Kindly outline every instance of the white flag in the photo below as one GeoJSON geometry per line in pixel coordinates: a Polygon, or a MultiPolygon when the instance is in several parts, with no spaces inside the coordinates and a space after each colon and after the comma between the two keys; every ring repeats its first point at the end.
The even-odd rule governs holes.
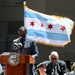
{"type": "Polygon", "coordinates": [[[28,7],[25,6],[24,9],[24,24],[27,29],[27,37],[36,41],[37,42],[48,45],[57,46],[63,46],[70,42],[71,40],[70,39],[70,35],[71,35],[74,24],[74,23],[71,19],[64,17],[57,16],[51,15],[47,15],[33,10],[28,8],[28,7]]]}

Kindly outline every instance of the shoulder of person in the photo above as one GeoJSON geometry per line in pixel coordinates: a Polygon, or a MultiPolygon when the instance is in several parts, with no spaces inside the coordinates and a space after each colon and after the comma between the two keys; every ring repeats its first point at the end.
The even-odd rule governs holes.
{"type": "Polygon", "coordinates": [[[58,60],[58,63],[64,63],[66,62],[62,60],[58,60]]]}
{"type": "Polygon", "coordinates": [[[75,75],[75,71],[71,71],[71,74],[74,75],[75,75]]]}
{"type": "Polygon", "coordinates": [[[47,67],[48,65],[48,64],[52,61],[48,60],[46,61],[41,62],[46,65],[47,67]]]}
{"type": "Polygon", "coordinates": [[[65,65],[66,64],[65,61],[61,60],[58,60],[58,63],[62,65],[65,65]]]}
{"type": "Polygon", "coordinates": [[[16,42],[20,40],[20,38],[16,38],[18,39],[14,39],[13,42],[16,42]]]}
{"type": "Polygon", "coordinates": [[[26,38],[26,42],[27,41],[32,43],[33,42],[35,42],[35,40],[28,38],[26,38]]]}
{"type": "Polygon", "coordinates": [[[67,72],[63,75],[72,75],[72,73],[71,72],[67,72]]]}

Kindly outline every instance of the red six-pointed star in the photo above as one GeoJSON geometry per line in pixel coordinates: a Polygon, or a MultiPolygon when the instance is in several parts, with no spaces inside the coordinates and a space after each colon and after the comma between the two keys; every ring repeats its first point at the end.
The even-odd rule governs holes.
{"type": "Polygon", "coordinates": [[[41,27],[44,27],[43,23],[41,23],[41,27]]]}
{"type": "Polygon", "coordinates": [[[66,28],[65,26],[61,26],[61,29],[59,29],[63,31],[67,29],[66,28]]]}
{"type": "Polygon", "coordinates": [[[49,25],[48,26],[49,29],[53,29],[53,25],[51,24],[49,25]]]}
{"type": "Polygon", "coordinates": [[[33,21],[31,23],[30,21],[30,26],[34,27],[33,26],[35,25],[33,21]]]}

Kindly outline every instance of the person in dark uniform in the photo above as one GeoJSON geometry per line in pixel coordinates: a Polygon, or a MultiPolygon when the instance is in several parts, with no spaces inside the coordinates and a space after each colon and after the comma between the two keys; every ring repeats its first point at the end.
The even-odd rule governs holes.
{"type": "Polygon", "coordinates": [[[59,61],[59,56],[57,52],[56,51],[52,51],[50,55],[49,56],[50,61],[46,63],[47,65],[47,69],[46,73],[49,75],[64,75],[64,72],[65,74],[67,70],[66,63],[64,61],[60,60],[59,61]]]}
{"type": "MultiPolygon", "coordinates": [[[[12,52],[16,52],[20,54],[21,56],[21,54],[32,55],[33,58],[36,58],[38,55],[39,54],[37,46],[35,40],[34,42],[32,38],[32,40],[27,38],[26,36],[27,32],[27,29],[23,26],[21,26],[18,31],[19,38],[18,36],[18,38],[13,40],[11,51],[12,52]],[[18,47],[17,48],[17,46],[18,46],[18,47]]],[[[30,69],[30,75],[32,75],[32,71],[31,70],[33,69],[30,69]]],[[[31,67],[32,67],[32,66],[31,65],[31,67]]]]}

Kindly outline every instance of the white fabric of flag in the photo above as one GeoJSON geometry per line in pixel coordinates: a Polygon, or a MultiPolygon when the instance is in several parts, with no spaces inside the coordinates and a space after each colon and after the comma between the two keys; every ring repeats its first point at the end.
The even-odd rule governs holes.
{"type": "Polygon", "coordinates": [[[29,7],[24,6],[24,25],[27,29],[27,37],[31,39],[36,41],[37,42],[48,45],[57,46],[63,46],[69,43],[70,41],[71,43],[70,36],[71,35],[74,24],[74,22],[70,19],[65,17],[50,15],[44,14],[33,10],[28,8],[29,7]]]}

